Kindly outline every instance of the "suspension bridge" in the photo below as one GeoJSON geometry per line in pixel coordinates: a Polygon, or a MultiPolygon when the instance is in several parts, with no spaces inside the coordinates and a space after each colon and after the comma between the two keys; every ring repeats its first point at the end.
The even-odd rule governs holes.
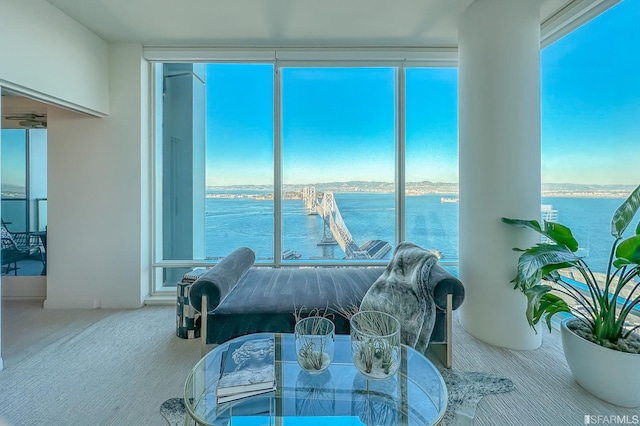
{"type": "Polygon", "coordinates": [[[316,192],[316,188],[312,186],[303,187],[303,201],[308,214],[318,214],[323,220],[323,225],[324,233],[323,238],[319,245],[329,245],[338,244],[345,254],[348,259],[380,259],[384,257],[391,248],[388,242],[379,240],[371,240],[360,246],[354,241],[342,217],[334,196],[333,192],[324,192],[321,196],[316,192]]]}

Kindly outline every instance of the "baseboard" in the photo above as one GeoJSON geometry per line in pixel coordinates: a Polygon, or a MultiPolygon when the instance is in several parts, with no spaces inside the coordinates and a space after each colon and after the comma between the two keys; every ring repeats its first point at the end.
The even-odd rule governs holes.
{"type": "Polygon", "coordinates": [[[144,305],[162,305],[167,306],[171,305],[175,306],[177,302],[176,295],[159,295],[149,296],[144,299],[144,305]]]}
{"type": "Polygon", "coordinates": [[[2,276],[1,280],[2,286],[2,299],[10,300],[13,299],[46,299],[46,285],[47,283],[46,276],[2,276]]]}

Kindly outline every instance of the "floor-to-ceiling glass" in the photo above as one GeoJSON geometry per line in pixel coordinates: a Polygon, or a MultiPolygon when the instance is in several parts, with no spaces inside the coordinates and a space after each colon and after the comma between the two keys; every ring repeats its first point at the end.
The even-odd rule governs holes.
{"type": "Polygon", "coordinates": [[[389,259],[395,240],[395,220],[394,187],[396,124],[396,70],[392,68],[282,68],[282,169],[284,193],[282,242],[286,259],[389,259]]]}

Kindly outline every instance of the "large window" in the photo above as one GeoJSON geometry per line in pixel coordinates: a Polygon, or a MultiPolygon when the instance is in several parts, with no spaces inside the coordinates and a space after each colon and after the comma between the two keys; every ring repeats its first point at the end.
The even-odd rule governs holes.
{"type": "Polygon", "coordinates": [[[47,220],[47,129],[2,129],[1,159],[2,203],[2,220],[12,232],[33,232],[46,230],[47,220]]]}
{"type": "Polygon", "coordinates": [[[287,190],[283,206],[283,229],[282,236],[285,259],[377,259],[388,258],[395,240],[394,165],[396,115],[395,106],[396,70],[392,68],[283,68],[282,73],[282,133],[283,183],[287,190]],[[303,193],[303,202],[296,195],[303,193]]]}
{"type": "Polygon", "coordinates": [[[258,258],[264,260],[273,259],[274,221],[274,134],[273,113],[274,103],[273,66],[252,64],[207,64],[206,69],[206,187],[205,229],[206,259],[217,259],[226,255],[236,247],[249,246],[255,251],[258,258]]]}
{"type": "MultiPolygon", "coordinates": [[[[3,129],[1,137],[1,169],[2,195],[1,200],[2,222],[8,231],[21,234],[37,232],[39,237],[34,237],[42,246],[43,252],[47,223],[47,129],[3,129]]],[[[25,258],[18,261],[17,270],[2,269],[2,274],[33,275],[39,275],[45,272],[42,267],[42,257],[38,254],[34,254],[33,259],[25,258]]],[[[21,243],[24,236],[16,237],[21,243]]]]}
{"type": "Polygon", "coordinates": [[[636,166],[640,155],[640,81],[637,77],[640,66],[640,57],[627,53],[640,45],[640,31],[636,24],[640,11],[636,2],[622,2],[608,11],[543,50],[541,55],[542,81],[542,186],[543,203],[551,210],[552,217],[571,227],[581,245],[581,251],[600,272],[604,272],[612,240],[608,227],[613,213],[622,200],[640,181],[640,169],[636,166]]]}
{"type": "Polygon", "coordinates": [[[29,230],[28,227],[27,176],[27,141],[28,131],[21,129],[7,129],[2,131],[1,167],[2,173],[2,221],[14,232],[24,232],[29,230]]]}
{"type": "Polygon", "coordinates": [[[435,248],[439,251],[444,260],[458,259],[458,245],[450,243],[458,240],[458,138],[457,69],[429,68],[408,68],[406,72],[406,218],[405,226],[407,239],[425,247],[435,248]]]}
{"type": "Polygon", "coordinates": [[[175,285],[185,271],[194,266],[208,266],[242,245],[256,250],[258,264],[289,267],[317,265],[334,266],[350,264],[385,265],[397,243],[406,239],[441,252],[447,260],[456,263],[458,248],[457,175],[457,71],[453,69],[407,68],[395,65],[355,66],[336,63],[326,67],[248,63],[164,63],[156,65],[156,141],[157,186],[156,199],[156,262],[156,288],[175,285]]]}
{"type": "MultiPolygon", "coordinates": [[[[615,210],[640,181],[640,170],[637,166],[640,158],[640,80],[638,76],[640,56],[628,53],[636,50],[640,42],[640,29],[637,24],[640,14],[639,3],[626,1],[620,3],[598,17],[543,50],[541,55],[542,75],[542,200],[545,206],[543,217],[558,221],[570,227],[581,246],[578,253],[584,257],[600,279],[605,273],[613,238],[610,232],[610,221],[615,210]]],[[[635,231],[635,222],[627,230],[627,237],[635,231]]],[[[580,273],[571,275],[579,280],[580,273]]]]}

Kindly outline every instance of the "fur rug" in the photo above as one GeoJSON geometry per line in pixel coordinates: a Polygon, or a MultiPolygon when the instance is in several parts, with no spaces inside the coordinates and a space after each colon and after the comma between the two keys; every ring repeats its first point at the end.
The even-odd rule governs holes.
{"type": "Polygon", "coordinates": [[[475,372],[457,371],[452,369],[440,368],[440,372],[446,384],[448,393],[448,404],[442,424],[446,426],[461,426],[472,425],[476,407],[481,398],[486,395],[508,392],[514,389],[514,385],[512,381],[507,378],[480,372],[475,372]]]}
{"type": "MultiPolygon", "coordinates": [[[[465,426],[472,425],[476,407],[481,398],[485,395],[508,392],[514,389],[514,385],[510,379],[479,372],[465,372],[442,368],[440,371],[447,386],[448,394],[448,403],[442,425],[447,426],[465,426]]],[[[184,425],[186,410],[183,398],[172,398],[161,404],[160,413],[167,421],[170,426],[180,426],[184,425]]]]}
{"type": "Polygon", "coordinates": [[[185,404],[183,398],[171,398],[162,403],[160,409],[160,413],[165,419],[170,426],[181,426],[185,424],[186,409],[185,404]]]}

